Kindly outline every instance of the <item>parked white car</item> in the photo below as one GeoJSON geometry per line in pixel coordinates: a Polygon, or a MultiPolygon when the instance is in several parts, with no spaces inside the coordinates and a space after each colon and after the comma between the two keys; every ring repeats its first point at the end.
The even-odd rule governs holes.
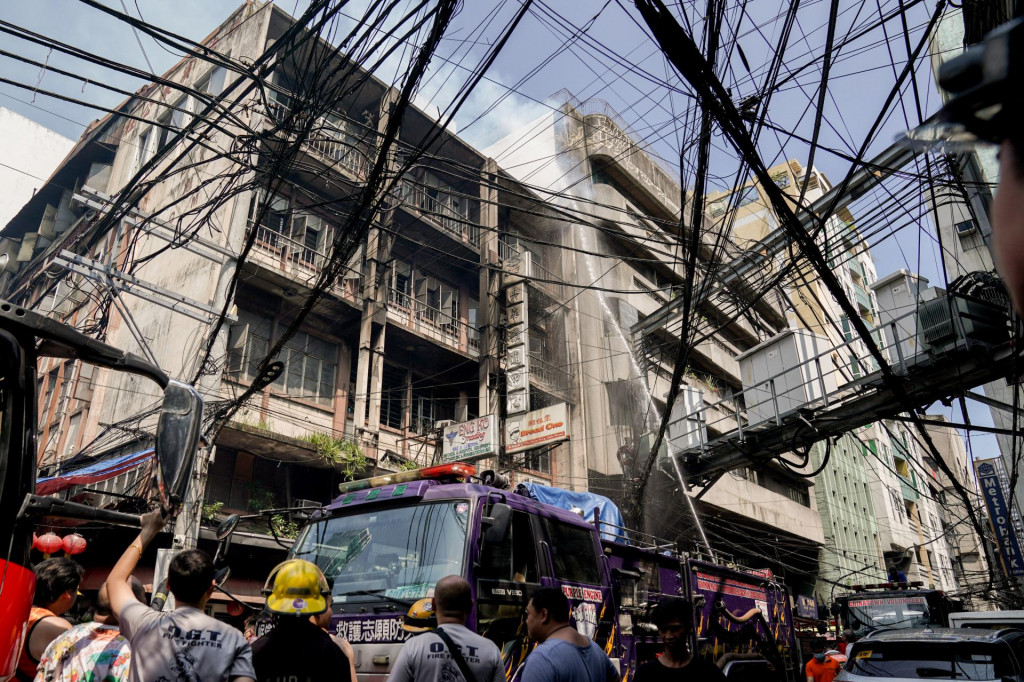
{"type": "Polygon", "coordinates": [[[989,630],[971,629],[901,629],[874,632],[854,644],[847,650],[848,660],[835,682],[863,682],[884,679],[890,682],[899,682],[907,680],[964,680],[972,682],[1024,682],[1024,631],[1013,629],[989,630]]]}

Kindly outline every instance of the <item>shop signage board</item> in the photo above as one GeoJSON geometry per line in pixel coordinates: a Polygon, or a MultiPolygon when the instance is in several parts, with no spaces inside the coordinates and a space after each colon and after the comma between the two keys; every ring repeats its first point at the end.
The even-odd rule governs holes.
{"type": "Polygon", "coordinates": [[[496,456],[498,452],[498,418],[494,415],[488,415],[449,426],[444,429],[442,451],[442,459],[443,463],[459,461],[473,461],[483,458],[496,456]]]}
{"type": "Polygon", "coordinates": [[[567,403],[559,403],[554,405],[514,416],[507,416],[505,424],[505,454],[513,454],[523,452],[569,440],[570,434],[567,403]]]}

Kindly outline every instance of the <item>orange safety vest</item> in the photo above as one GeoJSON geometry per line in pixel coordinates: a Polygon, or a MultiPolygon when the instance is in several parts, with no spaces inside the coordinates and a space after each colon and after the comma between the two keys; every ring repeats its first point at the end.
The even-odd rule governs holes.
{"type": "Polygon", "coordinates": [[[32,682],[36,676],[39,660],[32,656],[30,652],[30,644],[31,636],[35,626],[42,620],[49,617],[56,617],[58,616],[47,608],[32,606],[27,625],[26,635],[15,677],[22,682],[32,682]]]}

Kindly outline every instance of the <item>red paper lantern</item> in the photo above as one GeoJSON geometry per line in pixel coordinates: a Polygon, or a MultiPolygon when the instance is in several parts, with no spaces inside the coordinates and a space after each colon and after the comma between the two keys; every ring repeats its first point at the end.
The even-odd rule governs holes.
{"type": "Polygon", "coordinates": [[[232,601],[227,604],[227,610],[228,614],[234,617],[237,617],[242,615],[245,609],[243,605],[238,603],[234,601],[232,601]]]}
{"type": "Polygon", "coordinates": [[[87,542],[84,537],[76,533],[73,533],[63,538],[62,545],[66,555],[70,556],[79,554],[85,551],[87,546],[87,542]]]}
{"type": "Polygon", "coordinates": [[[36,533],[33,533],[33,539],[31,547],[33,549],[38,549],[38,537],[36,533]]]}
{"type": "Polygon", "coordinates": [[[43,535],[38,537],[36,544],[36,548],[47,556],[52,553],[60,550],[63,546],[63,540],[53,532],[48,532],[43,535]]]}

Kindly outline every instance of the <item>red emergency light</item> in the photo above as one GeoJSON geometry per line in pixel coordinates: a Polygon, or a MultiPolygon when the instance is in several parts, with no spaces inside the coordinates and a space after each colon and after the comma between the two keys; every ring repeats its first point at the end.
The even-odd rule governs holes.
{"type": "Polygon", "coordinates": [[[476,475],[476,469],[473,465],[458,462],[399,472],[339,484],[339,493],[344,493],[419,480],[437,480],[466,478],[476,475]]]}

